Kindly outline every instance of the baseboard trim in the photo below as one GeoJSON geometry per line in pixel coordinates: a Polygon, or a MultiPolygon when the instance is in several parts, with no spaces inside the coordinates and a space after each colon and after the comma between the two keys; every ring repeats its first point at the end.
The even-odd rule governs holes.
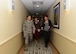
{"type": "Polygon", "coordinates": [[[0,46],[4,44],[15,37],[21,33],[23,32],[20,32],[16,34],[3,41],[0,43],[0,46]]]}
{"type": "Polygon", "coordinates": [[[22,49],[24,45],[23,43],[22,45],[18,51],[17,54],[19,54],[19,53],[22,49]]]}
{"type": "Polygon", "coordinates": [[[55,49],[58,53],[59,54],[60,54],[60,53],[51,41],[50,42],[55,49]]]}

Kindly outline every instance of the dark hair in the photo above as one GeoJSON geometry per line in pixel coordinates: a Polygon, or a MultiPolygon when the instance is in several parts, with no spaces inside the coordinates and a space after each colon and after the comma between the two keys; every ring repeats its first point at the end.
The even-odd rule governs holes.
{"type": "Polygon", "coordinates": [[[32,15],[28,15],[27,17],[31,16],[32,15]]]}
{"type": "Polygon", "coordinates": [[[44,17],[49,17],[46,15],[44,15],[44,17]]]}
{"type": "MultiPolygon", "coordinates": [[[[26,19],[30,16],[32,15],[28,15],[26,19]]],[[[32,19],[32,18],[31,17],[31,19],[32,19]]]]}

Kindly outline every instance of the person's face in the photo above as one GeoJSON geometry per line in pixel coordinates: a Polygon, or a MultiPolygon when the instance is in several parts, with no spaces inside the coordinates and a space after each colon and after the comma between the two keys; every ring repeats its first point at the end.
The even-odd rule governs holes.
{"type": "Polygon", "coordinates": [[[35,20],[36,23],[38,21],[36,17],[35,20]]]}
{"type": "Polygon", "coordinates": [[[31,20],[31,16],[28,16],[28,20],[31,20]]]}
{"type": "Polygon", "coordinates": [[[43,18],[40,19],[43,20],[43,18]]]}
{"type": "Polygon", "coordinates": [[[44,17],[45,22],[47,19],[48,21],[48,17],[44,17]]]}

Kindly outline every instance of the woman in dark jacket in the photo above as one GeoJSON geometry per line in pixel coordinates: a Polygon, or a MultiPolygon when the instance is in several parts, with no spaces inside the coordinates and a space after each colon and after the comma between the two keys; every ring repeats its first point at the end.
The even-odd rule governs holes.
{"type": "Polygon", "coordinates": [[[45,46],[47,49],[48,45],[50,38],[50,30],[52,26],[51,21],[49,20],[47,15],[44,16],[44,21],[43,26],[44,34],[43,32],[44,36],[45,46]]]}

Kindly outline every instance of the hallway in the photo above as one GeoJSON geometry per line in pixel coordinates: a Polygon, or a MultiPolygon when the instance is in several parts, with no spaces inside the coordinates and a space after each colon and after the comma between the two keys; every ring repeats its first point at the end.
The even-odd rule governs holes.
{"type": "MultiPolygon", "coordinates": [[[[52,43],[49,43],[49,47],[51,50],[51,54],[60,54],[56,49],[52,43]]],[[[24,44],[19,51],[18,54],[23,54],[27,51],[24,52],[24,47],[25,49],[24,44]]],[[[40,50],[39,49],[39,51],[40,51],[40,50]]],[[[41,51],[44,52],[42,54],[45,52],[41,51]]]]}
{"type": "Polygon", "coordinates": [[[45,54],[43,53],[48,54],[76,54],[76,5],[75,7],[76,3],[76,0],[0,0],[0,54],[28,54],[30,50],[30,54],[34,53],[35,54],[36,54],[35,47],[37,50],[38,54],[40,53],[41,54],[45,54]],[[50,39],[49,48],[46,50],[44,47],[44,46],[43,42],[39,42],[38,46],[37,47],[33,45],[35,43],[31,43],[33,44],[30,46],[29,45],[29,49],[26,53],[24,50],[25,46],[24,48],[24,39],[22,29],[23,22],[25,21],[28,15],[32,15],[32,19],[33,18],[37,17],[39,19],[43,18],[44,15],[48,15],[49,20],[51,20],[51,24],[52,22],[53,27],[51,31],[50,39]]]}
{"type": "Polygon", "coordinates": [[[40,40],[36,46],[34,42],[33,41],[30,45],[29,47],[28,45],[28,50],[26,50],[25,49],[24,54],[52,54],[51,47],[49,45],[48,48],[45,48],[44,44],[45,45],[43,40],[40,40]]]}

